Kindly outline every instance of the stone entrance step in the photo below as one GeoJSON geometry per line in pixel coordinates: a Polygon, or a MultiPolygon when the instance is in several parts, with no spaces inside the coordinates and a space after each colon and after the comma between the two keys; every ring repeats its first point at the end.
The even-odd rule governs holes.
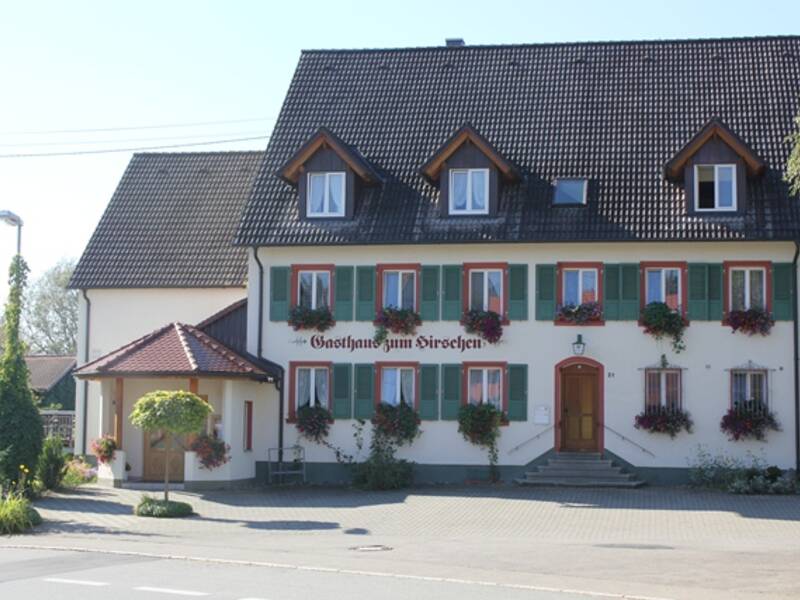
{"type": "Polygon", "coordinates": [[[643,486],[644,482],[640,480],[634,475],[626,472],[609,459],[605,459],[598,453],[589,453],[561,452],[548,459],[546,464],[538,466],[535,471],[526,472],[525,477],[515,480],[516,484],[528,486],[558,486],[581,487],[614,487],[633,488],[643,486]]]}

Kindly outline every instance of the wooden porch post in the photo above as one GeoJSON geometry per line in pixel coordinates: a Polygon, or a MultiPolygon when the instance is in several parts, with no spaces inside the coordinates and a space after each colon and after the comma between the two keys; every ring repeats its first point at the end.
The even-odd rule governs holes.
{"type": "Polygon", "coordinates": [[[114,435],[116,443],[118,449],[122,449],[123,445],[123,396],[124,386],[122,378],[115,378],[115,384],[114,401],[115,405],[114,428],[114,435]]]}

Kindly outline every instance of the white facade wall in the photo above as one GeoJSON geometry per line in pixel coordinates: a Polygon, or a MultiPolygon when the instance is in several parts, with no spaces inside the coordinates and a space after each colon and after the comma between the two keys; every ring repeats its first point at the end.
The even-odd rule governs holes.
{"type": "MultiPolygon", "coordinates": [[[[702,443],[712,452],[745,458],[750,452],[784,468],[794,467],[794,398],[792,360],[792,322],[778,321],[768,337],[732,334],[730,328],[717,322],[692,322],[685,333],[686,351],[675,355],[668,340],[657,342],[633,321],[608,322],[605,326],[556,326],[551,322],[535,320],[535,265],[569,261],[594,261],[610,263],[649,261],[719,262],[734,260],[766,260],[791,263],[795,247],[788,243],[587,243],[563,245],[545,244],[511,244],[261,248],[258,254],[264,266],[263,356],[288,368],[290,361],[330,361],[356,364],[391,360],[441,364],[468,361],[503,361],[528,364],[528,422],[514,422],[503,428],[499,446],[500,465],[525,465],[553,447],[555,412],[555,364],[572,356],[571,344],[580,333],[587,344],[585,356],[601,363],[605,370],[605,424],[655,455],[651,455],[606,429],[604,447],[637,467],[686,467],[702,443]],[[499,344],[468,351],[442,350],[315,350],[307,343],[312,333],[293,331],[286,323],[269,321],[269,267],[297,264],[375,265],[381,263],[459,264],[467,262],[504,262],[529,265],[529,321],[512,321],[499,344]],[[770,368],[770,405],[782,425],[782,432],[769,432],[766,442],[729,442],[718,426],[729,405],[729,374],[727,370],[751,361],[770,368]],[[683,404],[694,420],[694,433],[681,433],[676,439],[635,430],[634,417],[644,409],[644,367],[658,364],[663,353],[670,363],[684,368],[683,404]],[[533,415],[537,405],[550,408],[550,425],[533,425],[533,415]],[[547,429],[547,433],[530,442],[533,437],[547,429]]],[[[401,450],[400,456],[425,465],[486,465],[486,453],[463,440],[454,421],[422,421],[423,435],[409,448],[401,450]]],[[[258,269],[252,258],[250,268],[248,348],[255,353],[258,321],[258,269]]],[[[371,339],[375,328],[370,322],[341,322],[325,334],[329,337],[348,336],[371,339]]],[[[466,335],[457,321],[424,322],[417,333],[442,337],[466,335]]],[[[330,441],[348,451],[353,451],[353,420],[338,420],[332,427],[330,441]]],[[[309,462],[334,462],[330,449],[303,441],[309,462]]],[[[294,426],[286,424],[286,446],[298,440],[294,426]]]]}

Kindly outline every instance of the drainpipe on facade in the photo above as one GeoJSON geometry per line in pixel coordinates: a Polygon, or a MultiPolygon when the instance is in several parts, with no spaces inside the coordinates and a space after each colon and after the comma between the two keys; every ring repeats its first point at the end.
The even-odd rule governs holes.
{"type": "MultiPolygon", "coordinates": [[[[262,359],[262,352],[264,300],[263,295],[264,267],[258,255],[258,247],[253,246],[253,256],[259,270],[258,314],[257,351],[257,358],[262,359]]],[[[278,471],[282,471],[283,453],[283,437],[284,432],[283,428],[284,416],[284,371],[283,367],[279,365],[279,376],[275,383],[279,396],[278,442],[278,471]]]]}
{"type": "Polygon", "coordinates": [[[798,263],[798,258],[800,255],[800,242],[795,241],[795,251],[792,264],[793,266],[792,277],[793,287],[792,291],[793,295],[793,349],[794,371],[795,419],[795,467],[796,473],[800,473],[800,360],[800,333],[798,330],[798,279],[797,275],[798,263]]]}
{"type": "MultiPolygon", "coordinates": [[[[88,296],[86,289],[82,289],[81,292],[86,305],[85,323],[84,360],[84,364],[89,363],[90,347],[90,328],[91,302],[88,296]]],[[[81,454],[86,455],[87,429],[88,393],[88,380],[83,380],[82,417],[81,454]]]]}

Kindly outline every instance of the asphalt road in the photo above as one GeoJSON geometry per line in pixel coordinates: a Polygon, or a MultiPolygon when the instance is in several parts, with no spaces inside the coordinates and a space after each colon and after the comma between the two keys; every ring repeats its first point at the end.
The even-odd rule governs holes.
{"type": "Polygon", "coordinates": [[[592,596],[586,592],[547,591],[493,584],[489,582],[455,582],[362,574],[296,570],[271,567],[212,563],[170,559],[107,554],[0,548],[0,600],[128,600],[166,600],[178,598],[200,598],[234,600],[304,600],[312,598],[331,600],[375,599],[386,600],[428,599],[447,600],[479,599],[484,600],[585,600],[592,596]]]}

